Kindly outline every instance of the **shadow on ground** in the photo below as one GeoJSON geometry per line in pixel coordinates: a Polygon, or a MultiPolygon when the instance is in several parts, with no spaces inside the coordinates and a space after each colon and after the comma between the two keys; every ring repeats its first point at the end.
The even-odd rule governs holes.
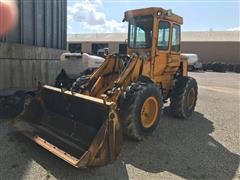
{"type": "MultiPolygon", "coordinates": [[[[48,172],[57,179],[76,178],[90,178],[94,179],[98,178],[107,179],[129,179],[128,173],[126,165],[131,165],[146,172],[157,173],[167,171],[183,178],[190,179],[232,179],[234,176],[238,168],[240,160],[238,155],[231,152],[209,135],[214,131],[214,127],[211,121],[205,118],[201,113],[195,112],[189,120],[184,121],[173,118],[166,114],[162,116],[158,129],[154,132],[152,136],[147,137],[144,141],[138,143],[127,140],[125,140],[123,148],[119,158],[112,164],[106,166],[95,168],[83,169],[79,170],[72,167],[63,161],[57,158],[19,134],[11,133],[9,135],[12,140],[10,143],[15,143],[17,148],[20,143],[25,145],[21,148],[18,148],[19,154],[25,158],[21,158],[25,162],[17,162],[18,164],[16,168],[14,164],[8,168],[17,170],[19,178],[26,170],[28,166],[28,161],[33,160],[39,164],[48,172]]],[[[4,172],[6,178],[11,171],[7,169],[4,172]]],[[[6,157],[11,155],[10,151],[5,154],[6,157]]]]}

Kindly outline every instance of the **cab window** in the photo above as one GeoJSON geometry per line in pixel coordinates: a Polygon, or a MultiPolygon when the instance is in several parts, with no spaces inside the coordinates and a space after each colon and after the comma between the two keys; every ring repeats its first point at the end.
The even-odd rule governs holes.
{"type": "Polygon", "coordinates": [[[180,26],[175,24],[173,25],[172,34],[172,42],[171,51],[179,52],[180,50],[180,26]]]}
{"type": "Polygon", "coordinates": [[[169,44],[169,39],[170,27],[170,23],[166,21],[161,21],[159,22],[158,31],[158,39],[157,46],[159,50],[168,50],[169,44]]]}
{"type": "Polygon", "coordinates": [[[130,18],[129,23],[129,38],[128,36],[129,41],[128,42],[129,48],[149,48],[151,47],[152,39],[153,20],[153,16],[136,16],[138,17],[134,17],[130,18]]]}

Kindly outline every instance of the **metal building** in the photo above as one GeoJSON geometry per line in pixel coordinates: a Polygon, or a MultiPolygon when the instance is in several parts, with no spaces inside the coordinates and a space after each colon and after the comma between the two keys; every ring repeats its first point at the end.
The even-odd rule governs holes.
{"type": "Polygon", "coordinates": [[[66,46],[67,14],[67,0],[16,0],[18,7],[18,23],[12,32],[11,32],[4,37],[0,37],[0,93],[2,89],[15,88],[31,88],[37,86],[37,81],[40,81],[45,84],[53,85],[56,77],[61,70],[59,58],[62,53],[66,52],[66,46]]]}
{"type": "Polygon", "coordinates": [[[66,40],[67,18],[67,0],[17,0],[18,10],[18,22],[16,26],[13,31],[6,36],[0,38],[0,42],[16,43],[28,45],[60,49],[66,49],[66,40]]]}
{"type": "MultiPolygon", "coordinates": [[[[203,63],[216,62],[220,62],[232,64],[238,64],[240,61],[240,31],[219,31],[207,32],[201,31],[203,32],[182,32],[181,38],[182,42],[182,53],[194,53],[198,54],[200,59],[203,63]]],[[[87,33],[85,34],[68,34],[68,40],[67,38],[68,46],[68,50],[72,52],[80,51],[89,53],[93,54],[97,51],[95,47],[99,47],[100,48],[104,47],[108,47],[111,54],[115,52],[119,53],[126,48],[126,44],[127,34],[125,33],[107,33],[93,34],[87,33]]]]}

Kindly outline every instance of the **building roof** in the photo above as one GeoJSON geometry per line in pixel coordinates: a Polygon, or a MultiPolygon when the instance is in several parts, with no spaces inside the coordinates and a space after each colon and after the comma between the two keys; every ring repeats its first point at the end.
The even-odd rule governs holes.
{"type": "Polygon", "coordinates": [[[70,42],[103,42],[124,42],[127,38],[127,33],[83,33],[81,34],[68,34],[67,37],[67,41],[70,42]]]}
{"type": "Polygon", "coordinates": [[[182,41],[197,41],[203,42],[207,41],[214,42],[222,41],[224,42],[229,41],[231,42],[236,41],[240,41],[240,31],[208,31],[204,32],[182,32],[182,41]]]}
{"type": "MultiPolygon", "coordinates": [[[[239,42],[240,40],[240,31],[205,31],[199,32],[201,31],[197,32],[182,32],[182,41],[185,42],[207,42],[205,41],[212,42],[228,42],[226,41],[233,42],[239,42]]],[[[127,33],[84,33],[80,34],[68,34],[67,39],[68,42],[118,42],[125,42],[127,38],[127,33]]]]}

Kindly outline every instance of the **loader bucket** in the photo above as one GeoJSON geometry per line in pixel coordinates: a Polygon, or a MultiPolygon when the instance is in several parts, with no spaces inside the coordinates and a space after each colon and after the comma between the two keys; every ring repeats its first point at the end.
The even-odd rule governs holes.
{"type": "Polygon", "coordinates": [[[47,150],[76,167],[82,167],[103,165],[110,161],[114,160],[120,152],[122,137],[121,129],[118,119],[117,114],[113,108],[111,102],[105,102],[101,99],[88,96],[76,93],[73,94],[69,91],[62,92],[61,89],[49,86],[43,86],[38,94],[29,104],[25,109],[14,121],[14,127],[19,131],[47,150]]]}

